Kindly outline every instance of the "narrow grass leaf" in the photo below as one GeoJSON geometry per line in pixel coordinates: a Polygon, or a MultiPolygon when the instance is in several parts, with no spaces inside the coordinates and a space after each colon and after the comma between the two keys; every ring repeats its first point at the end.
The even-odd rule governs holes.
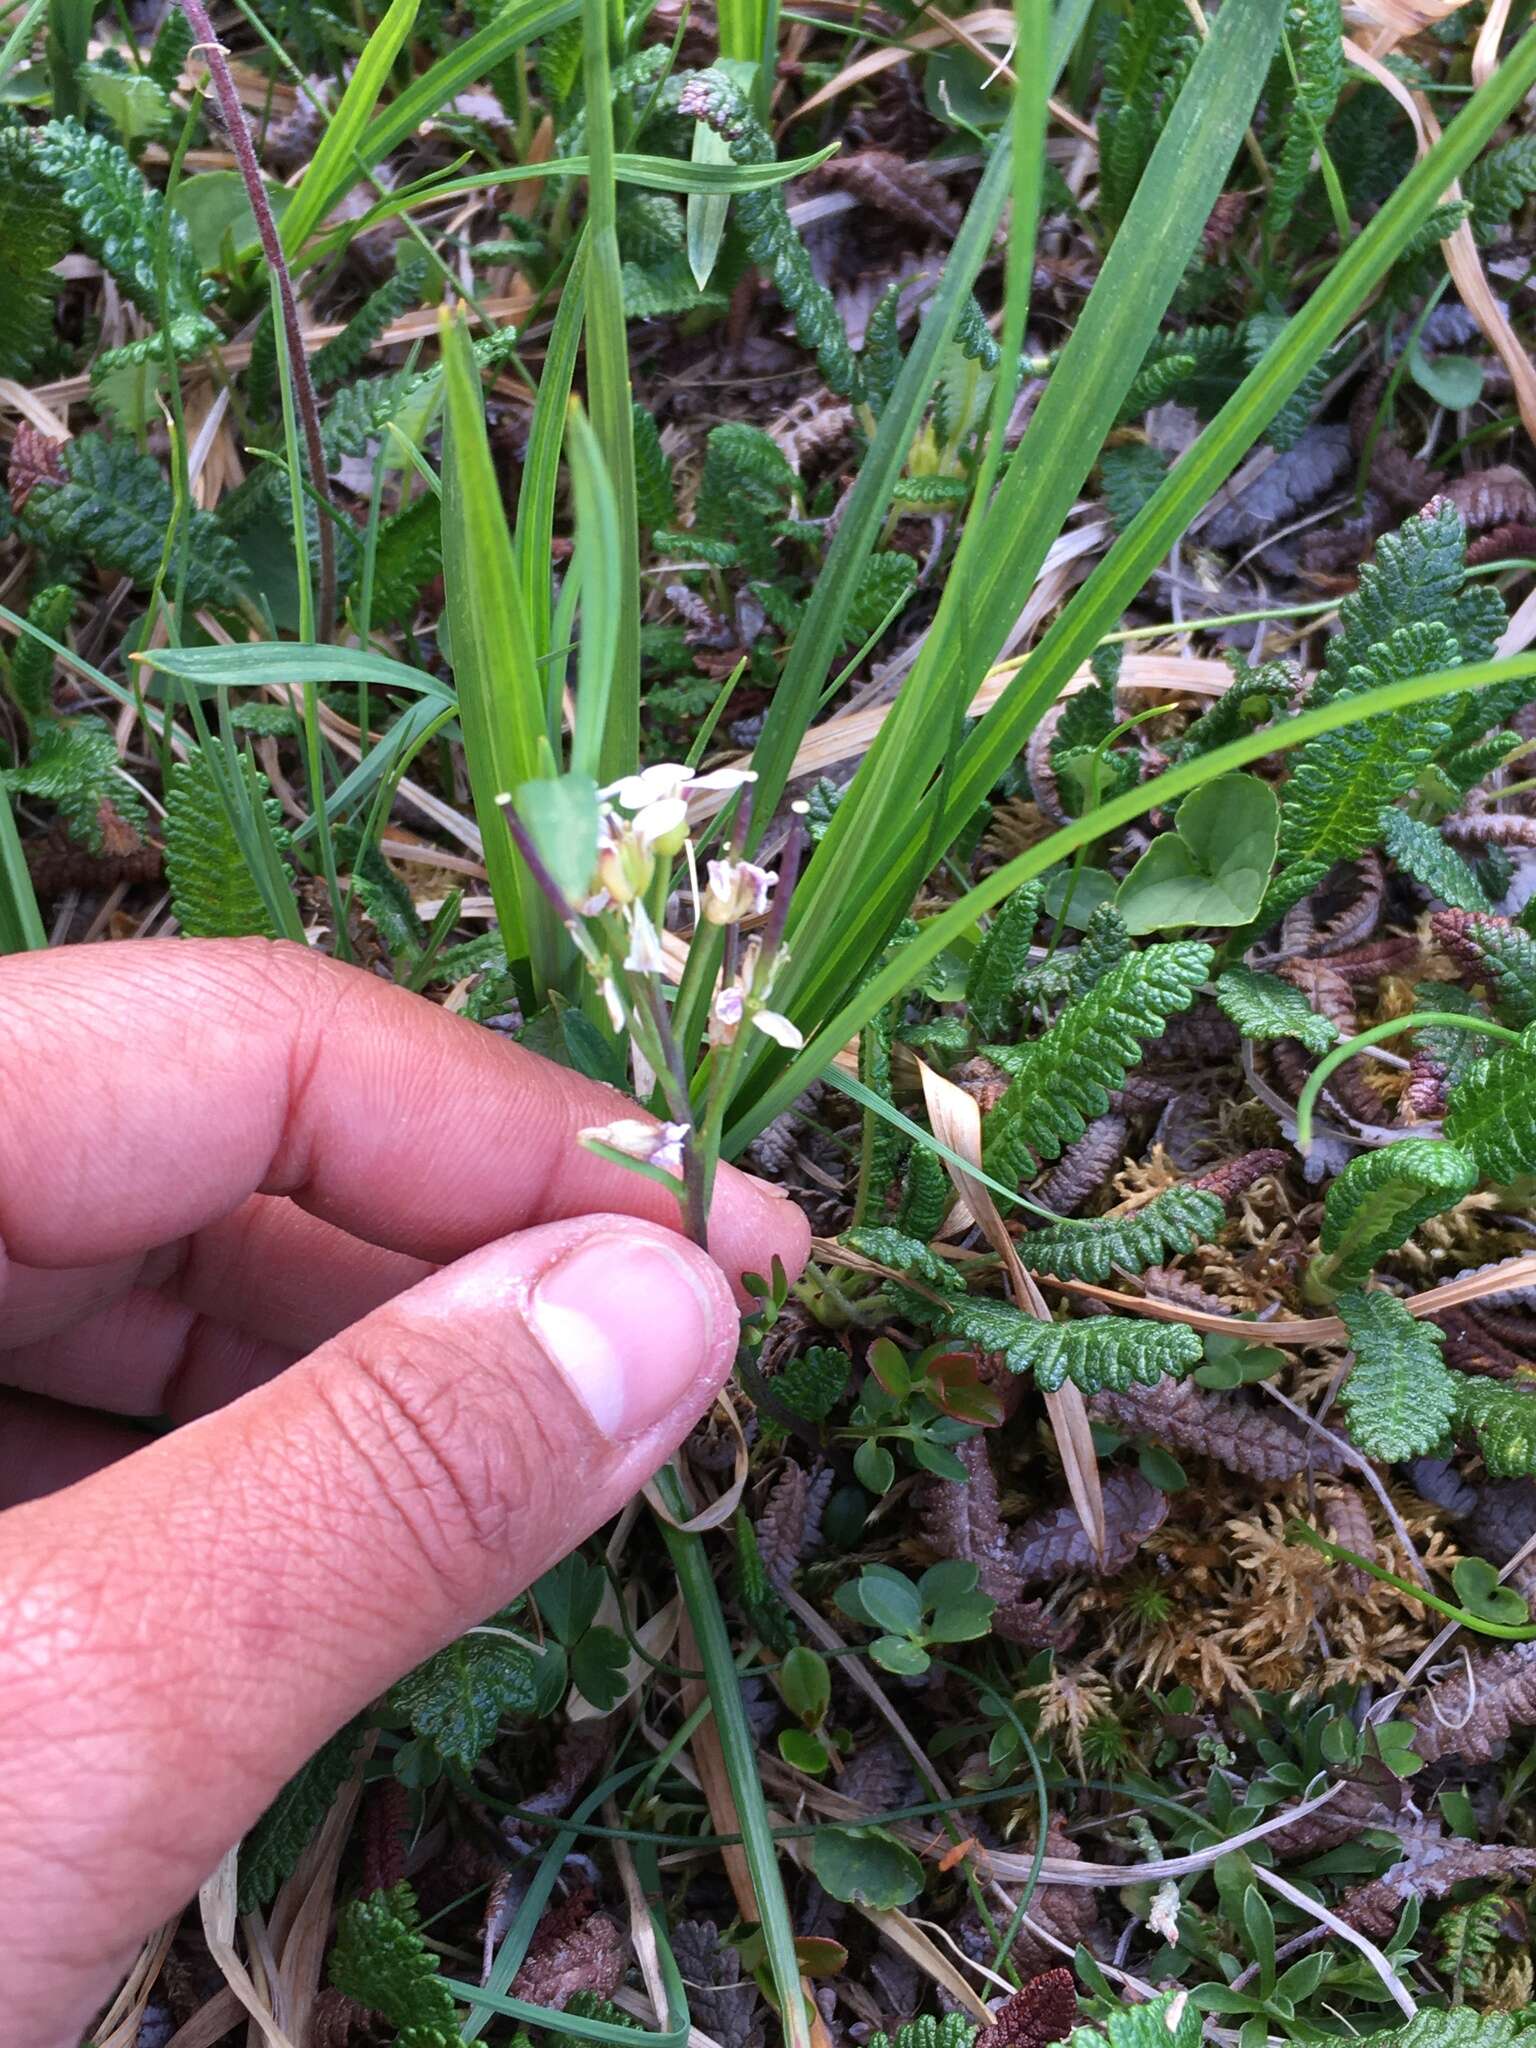
{"type": "Polygon", "coordinates": [[[391,69],[414,24],[421,0],[395,0],[364,46],[337,108],[325,126],[322,137],[303,179],[283,215],[279,228],[285,253],[292,257],[323,217],[355,180],[354,156],[376,108],[391,69]]]}

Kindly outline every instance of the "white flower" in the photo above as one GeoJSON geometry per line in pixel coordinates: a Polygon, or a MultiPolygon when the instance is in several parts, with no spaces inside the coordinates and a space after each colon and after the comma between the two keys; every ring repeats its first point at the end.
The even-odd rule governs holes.
{"type": "Polygon", "coordinates": [[[749,916],[760,915],[766,910],[770,891],[777,883],[777,875],[751,862],[710,860],[707,865],[708,879],[702,907],[704,921],[718,925],[734,924],[749,916]]]}
{"type": "Polygon", "coordinates": [[[628,914],[630,945],[623,964],[627,971],[659,975],[663,971],[664,959],[659,935],[643,904],[636,902],[630,908],[628,914]]]}
{"type": "Polygon", "coordinates": [[[635,836],[647,850],[654,850],[669,855],[679,851],[687,831],[687,805],[680,796],[667,796],[647,803],[636,811],[631,828],[635,836]]]}
{"type": "Polygon", "coordinates": [[[683,763],[659,763],[618,781],[598,792],[603,799],[615,801],[624,809],[638,813],[650,805],[671,800],[684,800],[699,791],[730,791],[757,780],[755,771],[730,768],[723,768],[699,775],[683,763]]]}
{"type": "Polygon", "coordinates": [[[690,772],[684,763],[660,763],[624,778],[599,791],[601,798],[614,800],[627,811],[638,812],[650,803],[681,797],[690,772]]]}
{"type": "Polygon", "coordinates": [[[581,1129],[577,1135],[580,1140],[603,1145],[624,1155],[659,1167],[666,1171],[682,1171],[684,1145],[689,1135],[690,1126],[678,1123],[650,1124],[637,1119],[620,1119],[608,1125],[581,1129]]]}
{"type": "Polygon", "coordinates": [[[711,1009],[715,1020],[729,1031],[734,1031],[741,1023],[745,1009],[745,1000],[741,987],[733,986],[719,990],[711,1009]]]}
{"type": "Polygon", "coordinates": [[[752,1019],[756,1026],[780,1046],[790,1050],[800,1050],[804,1044],[803,1034],[781,1013],[768,1009],[760,1009],[754,1012],[752,1019]]]}

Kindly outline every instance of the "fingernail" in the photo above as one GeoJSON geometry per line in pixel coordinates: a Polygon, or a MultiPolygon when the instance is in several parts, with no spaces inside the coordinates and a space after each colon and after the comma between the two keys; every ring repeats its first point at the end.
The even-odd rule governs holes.
{"type": "Polygon", "coordinates": [[[717,1306],[695,1276],[687,1250],[657,1240],[607,1233],[588,1239],[549,1268],[535,1284],[529,1306],[530,1321],[543,1349],[565,1378],[599,1430],[613,1439],[639,1435],[663,1420],[694,1385],[712,1352],[717,1306]]]}

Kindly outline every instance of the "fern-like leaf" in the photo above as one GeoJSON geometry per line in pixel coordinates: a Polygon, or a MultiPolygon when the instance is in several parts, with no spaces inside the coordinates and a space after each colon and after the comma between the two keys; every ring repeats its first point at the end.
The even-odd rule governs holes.
{"type": "Polygon", "coordinates": [[[1428,1454],[1449,1435],[1456,1406],[1457,1378],[1442,1360],[1443,1333],[1431,1323],[1413,1317],[1394,1295],[1375,1290],[1342,1294],[1337,1307],[1348,1329],[1355,1362],[1340,1394],[1354,1442],[1369,1456],[1391,1461],[1428,1454]]]}
{"type": "Polygon", "coordinates": [[[6,280],[5,316],[0,331],[0,374],[22,378],[36,366],[51,337],[57,281],[52,268],[68,251],[70,239],[69,219],[55,182],[40,163],[29,131],[19,126],[0,127],[0,272],[6,280]]]}
{"type": "Polygon", "coordinates": [[[993,1056],[1012,1076],[1010,1087],[986,1120],[984,1163],[989,1173],[1011,1185],[1032,1168],[1031,1152],[1050,1160],[1086,1131],[1088,1122],[1109,1108],[1109,1091],[1120,1086],[1144,1043],[1160,1038],[1171,1015],[1188,1008],[1208,974],[1213,950],[1201,942],[1180,941],[1150,946],[1130,955],[1062,1014],[1040,1038],[1021,1046],[991,1048],[993,1056]]]}
{"type": "Polygon", "coordinates": [[[1201,1189],[1173,1187],[1160,1193],[1133,1215],[1063,1222],[1026,1233],[1016,1243],[1021,1262],[1030,1272],[1103,1283],[1116,1265],[1137,1272],[1172,1255],[1189,1252],[1213,1237],[1225,1220],[1225,1205],[1218,1195],[1201,1189]]]}
{"type": "Polygon", "coordinates": [[[415,1895],[403,1881],[391,1890],[375,1892],[369,1900],[353,1900],[341,1913],[336,1942],[330,1957],[331,1984],[360,2005],[380,2013],[398,2032],[397,2048],[452,2048],[461,2038],[454,1998],[440,1979],[440,1960],[421,1937],[415,1895]]]}
{"type": "Polygon", "coordinates": [[[1043,897],[1043,886],[1037,882],[1024,884],[1005,899],[978,942],[967,977],[967,1006],[976,1033],[983,1038],[1001,1038],[1012,1032],[1018,1021],[1015,993],[1029,959],[1033,935],[1043,897]]]}
{"type": "Polygon", "coordinates": [[[1283,232],[1306,185],[1314,155],[1322,145],[1324,132],[1339,100],[1346,79],[1342,50],[1343,26],[1339,0],[1293,0],[1286,13],[1286,40],[1296,75],[1294,91],[1287,105],[1279,150],[1270,152],[1273,176],[1266,218],[1268,233],[1274,238],[1283,232]]]}
{"type": "Polygon", "coordinates": [[[1313,1268],[1318,1284],[1352,1286],[1366,1279],[1379,1259],[1403,1244],[1424,1221],[1453,1207],[1476,1188],[1479,1177],[1477,1161],[1468,1151],[1443,1139],[1405,1139],[1373,1151],[1358,1153],[1335,1178],[1328,1189],[1319,1240],[1322,1255],[1313,1268]]]}
{"type": "Polygon", "coordinates": [[[1487,1962],[1497,1945],[1501,1924],[1512,1903],[1509,1898],[1496,1894],[1445,1910],[1436,1923],[1435,1932],[1438,1966],[1454,1987],[1477,1990],[1486,1974],[1487,1962]]]}
{"type": "Polygon", "coordinates": [[[1536,1474],[1536,1378],[1499,1382],[1481,1376],[1459,1375],[1456,1382],[1455,1434],[1473,1437],[1489,1475],[1497,1479],[1524,1477],[1536,1474]]]}
{"type": "Polygon", "coordinates": [[[1478,2012],[1466,2006],[1447,2011],[1422,2006],[1413,2020],[1397,2030],[1369,2035],[1360,2048],[1525,2048],[1536,2036],[1536,2007],[1527,2006],[1516,2012],[1478,2012]]]}
{"type": "Polygon", "coordinates": [[[1352,669],[1369,662],[1372,650],[1405,624],[1441,625],[1457,639],[1459,660],[1479,660],[1492,651],[1487,632],[1498,633],[1481,592],[1465,590],[1465,527],[1458,509],[1446,499],[1435,499],[1430,506],[1378,541],[1374,561],[1362,567],[1357,589],[1340,605],[1340,631],[1330,639],[1323,670],[1308,703],[1323,703],[1353,686],[1352,669]]]}
{"type": "MultiPolygon", "coordinates": [[[[1384,806],[1411,787],[1451,734],[1435,703],[1430,703],[1316,736],[1297,751],[1282,805],[1279,857],[1283,865],[1349,858],[1376,842],[1384,806]]],[[[1458,643],[1448,627],[1432,621],[1396,627],[1347,673],[1351,695],[1382,684],[1453,666],[1460,660],[1458,643]]]]}
{"type": "MultiPolygon", "coordinates": [[[[10,695],[29,721],[35,722],[51,715],[53,676],[55,657],[51,649],[28,633],[19,636],[11,658],[9,680],[10,695]]],[[[56,584],[42,589],[32,598],[26,613],[28,623],[51,638],[61,643],[74,609],[75,593],[68,585],[56,584]]]]}
{"type": "Polygon", "coordinates": [[[1392,860],[1433,896],[1455,909],[1474,912],[1492,910],[1486,893],[1469,864],[1447,844],[1435,828],[1395,808],[1386,809],[1381,820],[1383,847],[1392,860]]]}
{"type": "MultiPolygon", "coordinates": [[[[190,937],[235,936],[277,936],[277,926],[248,863],[209,756],[199,751],[171,767],[166,783],[165,866],[173,907],[183,933],[190,937]]],[[[240,755],[249,804],[263,811],[269,832],[280,851],[288,839],[281,825],[282,807],[249,757],[240,755]]]]}
{"type": "Polygon", "coordinates": [[[650,411],[635,402],[632,409],[638,514],[642,527],[648,530],[670,526],[677,517],[672,462],[663,449],[655,419],[650,411]]]}
{"type": "Polygon", "coordinates": [[[862,1225],[845,1232],[840,1242],[879,1265],[914,1280],[931,1293],[943,1296],[963,1292],[964,1282],[953,1266],[930,1249],[928,1244],[887,1225],[862,1225]]]}
{"type": "MultiPolygon", "coordinates": [[[[780,299],[793,317],[799,340],[815,353],[823,380],[834,395],[857,402],[866,396],[863,365],[851,348],[832,294],[816,279],[808,253],[790,219],[780,187],[737,193],[732,203],[754,265],[772,278],[780,299]]],[[[727,141],[733,162],[746,165],[773,161],[773,144],[738,87],[723,70],[711,68],[688,77],[677,99],[679,114],[701,122],[727,141]]],[[[956,340],[963,351],[990,366],[996,359],[996,344],[972,299],[957,325],[956,340]]]]}
{"type": "Polygon", "coordinates": [[[1011,1372],[1030,1372],[1045,1392],[1058,1390],[1069,1379],[1086,1393],[1121,1391],[1133,1384],[1152,1385],[1169,1376],[1178,1377],[1204,1357],[1201,1336],[1186,1326],[1118,1316],[1098,1316],[1062,1323],[1040,1319],[999,1300],[968,1298],[945,1303],[940,1320],[941,1331],[1000,1355],[1011,1372]]]}
{"type": "Polygon", "coordinates": [[[103,852],[105,821],[113,815],[137,829],[145,823],[145,807],[134,786],[124,777],[111,730],[100,718],[86,717],[38,722],[26,760],[0,777],[8,788],[55,805],[72,839],[92,852],[103,852]]]}
{"type": "Polygon", "coordinates": [[[354,1720],[336,1734],[290,1779],[241,1842],[238,1869],[238,1907],[243,1914],[264,1906],[291,1872],[349,1776],[362,1731],[362,1721],[354,1720]]]}
{"type": "Polygon", "coordinates": [[[1090,914],[1079,945],[1068,957],[1067,993],[1075,1000],[1084,996],[1133,953],[1132,939],[1123,917],[1110,901],[1096,905],[1090,914]]]}
{"type": "Polygon", "coordinates": [[[1524,134],[1485,155],[1470,168],[1462,181],[1462,192],[1471,205],[1471,221],[1475,237],[1484,244],[1497,240],[1516,212],[1536,193],[1536,136],[1524,134]]]}
{"type": "Polygon", "coordinates": [[[1168,473],[1169,461],[1162,451],[1145,442],[1129,442],[1105,449],[1099,461],[1105,506],[1116,533],[1123,533],[1152,497],[1168,473]]]}
{"type": "MultiPolygon", "coordinates": [[[[882,1216],[887,1198],[899,1172],[907,1141],[897,1126],[867,1107],[863,1113],[859,1181],[860,1214],[882,1216]]],[[[859,1039],[859,1077],[864,1086],[886,1103],[893,1103],[891,1079],[891,1053],[896,1014],[895,1005],[886,1005],[864,1026],[859,1039]]]]}
{"type": "Polygon", "coordinates": [[[215,286],[201,274],[185,219],[167,211],[164,196],[147,183],[125,149],[102,134],[88,132],[73,120],[51,122],[40,134],[37,159],[57,182],[87,250],[101,262],[139,309],[153,317],[161,312],[158,251],[162,235],[168,242],[167,313],[172,317],[200,313],[214,295],[215,286]]]}
{"type": "MultiPolygon", "coordinates": [[[[20,523],[27,537],[65,557],[84,555],[99,566],[119,570],[141,588],[149,588],[159,572],[174,508],[171,487],[152,456],[139,452],[130,441],[87,432],[66,443],[61,450],[64,482],[41,481],[28,497],[20,523]]],[[[211,514],[194,507],[187,514],[187,599],[193,605],[228,602],[239,589],[243,571],[239,556],[211,514]]]]}
{"type": "MultiPolygon", "coordinates": [[[[405,624],[414,612],[424,589],[441,572],[441,500],[429,491],[380,523],[375,553],[371,622],[376,628],[405,624]]],[[[352,594],[355,602],[361,597],[361,564],[352,594]]]]}
{"type": "Polygon", "coordinates": [[[1503,1044],[1485,1060],[1478,1061],[1453,1084],[1444,1127],[1447,1137],[1474,1157],[1481,1178],[1505,1184],[1536,1170],[1536,1027],[1528,1027],[1519,1045],[1503,1044]]]}
{"type": "Polygon", "coordinates": [[[1233,684],[1188,727],[1172,751],[1176,761],[1190,760],[1251,732],[1268,719],[1286,712],[1300,687],[1299,673],[1290,665],[1276,660],[1253,668],[1231,656],[1235,672],[1233,684]]]}
{"type": "Polygon", "coordinates": [[[1215,983],[1215,999],[1222,1011],[1245,1037],[1260,1042],[1293,1037],[1307,1050],[1321,1057],[1338,1042],[1338,1028],[1332,1020],[1313,1009],[1299,990],[1278,977],[1239,965],[1224,971],[1215,983]]]}
{"type": "Polygon", "coordinates": [[[354,374],[388,327],[419,303],[426,281],[428,262],[420,251],[412,248],[393,276],[375,289],[338,334],[311,357],[311,375],[317,388],[324,388],[354,374]]]}
{"type": "Polygon", "coordinates": [[[979,2029],[963,2012],[955,2011],[940,2018],[924,2015],[899,2026],[893,2035],[877,2032],[871,2035],[867,2048],[970,2048],[979,2029]]]}
{"type": "Polygon", "coordinates": [[[1104,89],[1099,108],[1101,204],[1112,221],[1122,220],[1195,50],[1189,17],[1176,0],[1147,0],[1122,16],[1104,66],[1104,89]]]}
{"type": "Polygon", "coordinates": [[[1516,923],[1476,906],[1468,905],[1437,913],[1431,922],[1436,939],[1470,975],[1486,984],[1497,1019],[1519,1030],[1536,1021],[1536,938],[1516,923]]]}
{"type": "Polygon", "coordinates": [[[908,1159],[906,1175],[896,1221],[897,1230],[925,1242],[937,1234],[949,1205],[951,1185],[944,1162],[940,1156],[926,1147],[914,1145],[908,1159]]]}
{"type": "Polygon", "coordinates": [[[172,93],[179,85],[193,42],[193,33],[190,23],[180,8],[173,6],[165,10],[146,65],[147,76],[166,94],[172,93]]]}

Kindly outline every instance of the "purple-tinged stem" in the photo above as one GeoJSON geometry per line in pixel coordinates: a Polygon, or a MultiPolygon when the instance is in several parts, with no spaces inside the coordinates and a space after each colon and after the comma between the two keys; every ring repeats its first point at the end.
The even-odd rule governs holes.
{"type": "Polygon", "coordinates": [[[332,505],[326,475],[318,405],[300,325],[292,279],[262,179],[252,135],[228,62],[227,52],[217,37],[203,0],[178,0],[210,73],[255,221],[265,261],[277,281],[295,399],[301,423],[311,486],[319,503],[319,591],[317,607],[317,638],[324,643],[332,637],[335,623],[336,571],[332,505]]]}

